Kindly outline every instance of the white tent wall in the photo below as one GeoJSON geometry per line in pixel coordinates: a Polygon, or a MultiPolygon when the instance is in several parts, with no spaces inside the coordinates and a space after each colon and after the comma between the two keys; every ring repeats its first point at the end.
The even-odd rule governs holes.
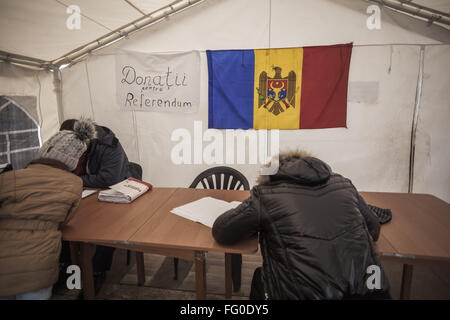
{"type": "Polygon", "coordinates": [[[4,62],[0,62],[0,94],[13,97],[16,96],[35,96],[37,103],[37,111],[39,119],[35,119],[39,122],[41,138],[43,142],[49,138],[58,130],[59,126],[57,99],[55,90],[53,73],[45,70],[37,71],[32,70],[4,62]]]}
{"type": "MultiPolygon", "coordinates": [[[[438,44],[450,42],[449,32],[406,16],[383,9],[381,13],[381,30],[369,30],[366,26],[368,2],[344,0],[339,1],[323,0],[209,0],[93,54],[84,61],[62,70],[64,118],[74,118],[83,115],[93,117],[98,123],[109,127],[118,135],[131,161],[139,162],[143,166],[145,179],[157,186],[188,186],[196,175],[205,169],[218,164],[175,165],[171,159],[171,152],[177,142],[171,140],[172,131],[186,127],[194,140],[194,120],[202,121],[204,132],[207,127],[207,105],[208,99],[206,57],[202,51],[201,98],[198,114],[184,114],[120,111],[115,101],[115,77],[114,50],[118,48],[146,52],[169,52],[186,50],[274,48],[354,42],[350,73],[347,128],[311,130],[280,131],[280,150],[301,148],[328,162],[334,170],[350,178],[359,190],[408,192],[410,141],[419,68],[420,45],[425,45],[425,67],[424,86],[416,147],[415,192],[432,193],[450,202],[450,169],[448,164],[449,114],[448,95],[449,81],[448,74],[450,47],[438,44]],[[361,86],[371,90],[360,90],[361,86]]],[[[243,172],[253,185],[258,174],[259,165],[236,165],[230,165],[243,172]]],[[[203,148],[210,143],[203,141],[203,148]]]]}
{"type": "Polygon", "coordinates": [[[449,202],[450,184],[450,92],[450,46],[437,46],[426,48],[425,54],[423,90],[416,137],[415,168],[414,173],[414,186],[413,191],[417,193],[430,193],[449,202]]]}

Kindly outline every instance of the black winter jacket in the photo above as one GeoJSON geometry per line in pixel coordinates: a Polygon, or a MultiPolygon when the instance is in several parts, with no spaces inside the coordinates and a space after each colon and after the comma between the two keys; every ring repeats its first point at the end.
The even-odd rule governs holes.
{"type": "Polygon", "coordinates": [[[131,176],[129,166],[129,162],[126,154],[120,143],[113,132],[108,128],[100,126],[96,126],[97,134],[97,139],[92,140],[87,151],[87,174],[81,176],[83,182],[83,186],[97,188],[106,188],[123,180],[131,176]]]}
{"type": "Polygon", "coordinates": [[[371,265],[379,265],[381,272],[381,289],[376,292],[388,292],[389,285],[383,271],[373,242],[378,239],[380,228],[378,218],[368,207],[350,181],[340,175],[332,173],[330,167],[320,160],[312,157],[301,158],[294,156],[281,159],[278,173],[268,177],[266,181],[251,190],[251,196],[235,209],[229,211],[218,217],[213,226],[212,233],[218,243],[229,245],[259,233],[260,248],[263,259],[263,270],[265,286],[271,299],[338,299],[370,296],[371,292],[365,284],[372,272],[367,273],[367,268],[371,265]]]}

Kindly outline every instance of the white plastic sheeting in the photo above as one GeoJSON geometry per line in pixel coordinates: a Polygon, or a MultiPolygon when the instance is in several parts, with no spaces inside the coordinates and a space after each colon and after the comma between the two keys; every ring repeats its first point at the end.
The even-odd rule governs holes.
{"type": "MultiPolygon", "coordinates": [[[[53,60],[68,52],[134,20],[173,2],[172,0],[46,0],[0,0],[0,50],[46,60],[53,60]],[[72,5],[80,9],[80,29],[71,29],[67,27],[67,21],[72,22],[74,11],[67,11],[72,5]]],[[[249,12],[265,12],[260,16],[248,16],[250,22],[257,26],[268,21],[266,13],[270,5],[272,9],[273,34],[280,39],[288,40],[281,46],[292,46],[296,40],[290,37],[283,38],[283,35],[302,34],[296,38],[302,45],[319,43],[329,39],[328,33],[332,34],[335,42],[346,42],[343,38],[349,38],[357,43],[392,43],[402,39],[401,34],[406,34],[408,29],[411,36],[407,40],[433,42],[429,35],[437,35],[439,28],[435,26],[424,28],[424,24],[411,24],[411,18],[394,13],[388,9],[382,9],[383,20],[382,27],[390,24],[390,32],[375,32],[366,35],[365,39],[360,39],[360,30],[367,17],[363,14],[369,5],[374,4],[363,0],[301,0],[297,1],[287,0],[265,0],[250,2],[246,0],[206,0],[213,6],[217,7],[213,12],[209,12],[192,22],[194,29],[198,30],[196,26],[202,26],[205,33],[209,30],[203,22],[208,22],[211,18],[222,22],[229,30],[229,36],[237,35],[233,31],[242,25],[233,21],[242,21],[249,12]],[[236,7],[232,10],[237,16],[229,16],[230,7],[236,7]],[[211,13],[215,16],[207,17],[211,13]]],[[[415,0],[415,2],[443,12],[450,12],[450,2],[446,0],[415,0]]],[[[181,29],[191,27],[182,22],[181,29]]]]}
{"type": "Polygon", "coordinates": [[[433,194],[440,198],[445,199],[449,202],[450,184],[450,82],[450,46],[438,46],[436,47],[427,47],[425,51],[424,76],[424,82],[416,138],[416,145],[414,179],[414,185],[413,192],[418,193],[428,193],[433,194]]]}
{"type": "Polygon", "coordinates": [[[84,0],[36,0],[0,0],[0,50],[46,60],[52,60],[113,30],[141,16],[139,12],[121,0],[98,0],[94,1],[84,0]],[[80,9],[80,29],[68,29],[66,23],[71,15],[66,11],[69,5],[77,5],[80,9]]]}
{"type": "MultiPolygon", "coordinates": [[[[84,62],[62,71],[64,88],[63,93],[64,117],[92,116],[100,124],[108,126],[117,133],[132,161],[140,162],[144,169],[144,178],[157,186],[188,186],[196,175],[211,165],[174,165],[171,159],[171,150],[178,143],[170,140],[173,130],[187,128],[193,136],[194,120],[202,121],[204,132],[207,127],[207,73],[204,53],[201,74],[201,100],[198,114],[188,115],[120,111],[114,100],[114,47],[145,52],[170,52],[179,50],[284,47],[341,43],[351,41],[355,42],[350,71],[350,84],[372,83],[378,86],[377,99],[354,101],[348,103],[348,129],[280,131],[281,150],[302,148],[327,161],[334,170],[350,178],[360,190],[408,192],[410,138],[419,66],[419,44],[436,44],[447,40],[450,35],[428,29],[422,22],[390,12],[382,15],[382,29],[370,31],[365,25],[368,16],[365,11],[368,4],[351,1],[296,1],[292,0],[266,1],[249,0],[241,1],[217,1],[211,0],[99,52],[84,62]]],[[[449,88],[449,79],[444,74],[448,68],[449,46],[426,46],[423,104],[420,117],[415,174],[417,185],[413,191],[432,193],[450,201],[448,151],[442,152],[450,135],[449,128],[446,124],[449,120],[448,92],[430,91],[426,88],[449,88]],[[425,131],[439,147],[428,152],[428,162],[424,164],[421,154],[426,146],[421,137],[425,131]],[[440,114],[440,122],[423,119],[427,113],[440,114]],[[423,110],[431,103],[435,112],[423,110]]],[[[231,165],[245,174],[252,185],[257,177],[259,165],[231,165]]],[[[203,148],[210,144],[204,140],[203,148]]]]}
{"type": "MultiPolygon", "coordinates": [[[[207,72],[204,53],[202,57],[200,104],[198,114],[178,115],[161,113],[120,111],[115,101],[114,49],[118,48],[146,52],[168,52],[190,50],[286,47],[354,42],[349,83],[351,93],[353,84],[360,98],[348,102],[348,128],[316,130],[280,131],[280,144],[282,149],[303,148],[328,162],[334,170],[350,178],[360,190],[408,192],[410,138],[419,66],[420,45],[425,45],[425,69],[422,100],[417,134],[414,191],[434,194],[450,202],[449,129],[450,46],[441,43],[450,43],[449,32],[435,26],[427,27],[426,23],[386,10],[381,11],[381,30],[369,30],[366,26],[368,2],[345,0],[338,1],[326,0],[209,0],[106,48],[98,51],[86,60],[62,71],[64,119],[75,118],[83,115],[91,117],[100,124],[110,127],[118,136],[131,160],[142,164],[144,171],[144,178],[156,186],[188,186],[197,174],[215,164],[175,165],[171,159],[171,152],[176,143],[170,140],[175,129],[187,128],[193,137],[194,120],[202,121],[204,132],[207,126],[207,72]],[[364,82],[371,91],[364,92],[364,82]]],[[[46,92],[41,94],[41,105],[45,105],[44,126],[52,125],[53,131],[57,130],[56,98],[52,88],[52,74],[40,73],[46,92]]],[[[0,79],[1,88],[16,91],[26,87],[28,92],[36,92],[36,84],[33,78],[34,73],[27,73],[10,83],[4,75],[0,79]]],[[[257,175],[259,165],[230,165],[244,173],[252,185],[257,175]]],[[[57,51],[44,53],[49,56],[57,51]]],[[[210,143],[203,141],[203,148],[210,143]]],[[[43,140],[49,137],[43,132],[43,140]]],[[[44,52],[48,46],[42,44],[44,52]]],[[[76,46],[77,37],[72,42],[76,46]]]]}

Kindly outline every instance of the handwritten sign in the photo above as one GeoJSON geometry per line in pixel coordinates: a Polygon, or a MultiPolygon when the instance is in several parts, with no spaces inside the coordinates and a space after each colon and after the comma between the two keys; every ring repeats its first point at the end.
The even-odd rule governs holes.
{"type": "Polygon", "coordinates": [[[176,112],[191,113],[198,111],[200,86],[200,57],[198,52],[194,51],[178,53],[144,53],[131,51],[119,50],[116,53],[116,88],[117,102],[122,110],[154,111],[155,112],[176,112]]]}

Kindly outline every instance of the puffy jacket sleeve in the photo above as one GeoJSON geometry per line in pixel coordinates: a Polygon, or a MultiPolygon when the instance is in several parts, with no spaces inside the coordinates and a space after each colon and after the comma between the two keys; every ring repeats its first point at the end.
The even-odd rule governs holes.
{"type": "Polygon", "coordinates": [[[107,147],[99,160],[100,164],[99,171],[95,174],[90,174],[82,175],[81,177],[83,181],[83,186],[87,187],[98,188],[106,188],[125,179],[121,176],[124,163],[127,159],[125,153],[121,147],[118,146],[113,148],[107,147]]]}
{"type": "Polygon", "coordinates": [[[357,193],[359,209],[364,218],[370,234],[371,234],[373,240],[376,241],[378,240],[380,232],[380,226],[379,219],[368,206],[364,199],[363,199],[359,193],[357,193]]]}
{"type": "Polygon", "coordinates": [[[69,201],[70,201],[70,206],[68,209],[68,211],[64,220],[61,224],[61,228],[68,224],[68,222],[72,219],[80,204],[82,195],[83,187],[81,181],[78,176],[77,178],[76,176],[77,181],[74,181],[74,185],[72,189],[73,190],[72,197],[69,201]]]}
{"type": "Polygon", "coordinates": [[[61,227],[63,227],[68,224],[73,217],[75,213],[79,206],[80,202],[81,199],[77,199],[79,200],[75,200],[72,204],[63,223],[62,222],[61,227]]]}
{"type": "Polygon", "coordinates": [[[247,239],[256,234],[259,230],[259,213],[257,209],[257,205],[259,200],[256,192],[252,189],[252,195],[237,207],[224,213],[215,220],[212,230],[212,235],[217,242],[224,245],[231,245],[239,241],[247,239]]]}

